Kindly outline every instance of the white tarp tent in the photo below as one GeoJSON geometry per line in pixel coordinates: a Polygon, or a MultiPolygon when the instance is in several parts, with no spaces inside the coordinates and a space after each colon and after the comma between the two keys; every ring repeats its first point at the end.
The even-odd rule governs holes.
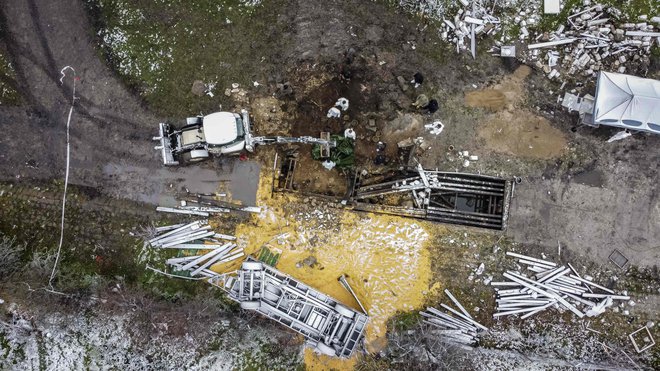
{"type": "Polygon", "coordinates": [[[649,132],[660,134],[660,81],[622,74],[606,72],[600,72],[596,91],[593,120],[596,125],[616,126],[632,130],[649,132]]]}

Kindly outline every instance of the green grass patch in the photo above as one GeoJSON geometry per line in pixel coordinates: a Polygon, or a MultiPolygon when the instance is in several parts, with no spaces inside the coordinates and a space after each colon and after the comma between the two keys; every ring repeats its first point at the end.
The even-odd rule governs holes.
{"type": "Polygon", "coordinates": [[[5,106],[16,105],[20,103],[20,96],[16,88],[14,71],[9,61],[5,55],[0,52],[0,106],[5,106]]]}
{"type": "MultiPolygon", "coordinates": [[[[93,291],[103,288],[109,279],[120,277],[128,284],[137,282],[144,272],[144,265],[135,260],[135,252],[142,245],[139,240],[128,233],[131,229],[144,223],[144,219],[139,215],[119,212],[112,209],[111,204],[118,205],[116,200],[96,199],[90,201],[84,190],[70,185],[68,193],[63,245],[55,283],[58,288],[65,291],[93,291]],[[82,205],[89,202],[95,202],[89,208],[82,205]]],[[[0,183],[0,207],[3,211],[0,215],[0,235],[12,238],[17,244],[26,246],[18,263],[20,267],[29,278],[40,282],[47,282],[59,241],[60,227],[62,181],[56,181],[32,186],[4,183],[0,183]]]]}
{"type": "Polygon", "coordinates": [[[141,0],[88,0],[88,7],[95,20],[99,41],[109,62],[129,85],[136,89],[153,108],[164,114],[178,117],[199,112],[217,110],[219,105],[227,106],[230,100],[222,93],[233,83],[251,87],[253,81],[265,82],[270,73],[267,66],[277,66],[288,39],[282,36],[288,24],[278,16],[288,3],[283,0],[272,0],[256,6],[242,5],[246,1],[232,0],[200,0],[193,2],[182,0],[163,0],[159,1],[141,0]],[[197,80],[216,86],[213,90],[214,96],[197,96],[191,93],[192,83],[197,80]]]}
{"type": "Polygon", "coordinates": [[[266,246],[262,246],[260,251],[258,255],[258,260],[262,261],[264,263],[269,265],[270,266],[275,267],[278,261],[281,254],[281,250],[280,252],[275,252],[270,249],[266,246]]]}
{"type": "Polygon", "coordinates": [[[403,331],[414,328],[420,322],[422,318],[418,311],[412,311],[408,312],[400,312],[396,314],[389,320],[388,327],[389,329],[397,331],[403,331]]]}

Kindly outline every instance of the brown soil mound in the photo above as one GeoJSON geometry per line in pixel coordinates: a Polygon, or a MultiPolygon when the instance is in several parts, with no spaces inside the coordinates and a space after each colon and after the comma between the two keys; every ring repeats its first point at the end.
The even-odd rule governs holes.
{"type": "Polygon", "coordinates": [[[560,156],[566,148],[567,142],[563,132],[550,125],[549,121],[528,111],[518,110],[513,112],[503,111],[489,117],[489,121],[483,124],[478,131],[479,137],[485,141],[485,146],[495,152],[510,154],[520,157],[544,159],[560,156]]]}
{"type": "Polygon", "coordinates": [[[470,92],[466,94],[465,99],[466,105],[470,107],[479,107],[488,109],[494,111],[498,111],[506,107],[507,102],[506,95],[501,91],[497,89],[485,89],[487,90],[482,90],[470,92]]]}
{"type": "Polygon", "coordinates": [[[485,89],[469,92],[465,96],[465,101],[467,106],[485,108],[494,111],[499,111],[506,108],[511,109],[514,104],[520,100],[524,91],[524,87],[523,82],[532,71],[528,66],[522,65],[512,75],[508,76],[504,79],[498,85],[485,89]]]}

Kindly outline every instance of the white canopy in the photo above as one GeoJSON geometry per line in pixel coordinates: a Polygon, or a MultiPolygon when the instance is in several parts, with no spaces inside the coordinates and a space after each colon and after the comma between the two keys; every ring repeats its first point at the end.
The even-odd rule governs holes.
{"type": "Polygon", "coordinates": [[[596,91],[594,113],[594,123],[602,125],[615,126],[632,130],[645,131],[660,134],[660,81],[622,74],[606,72],[600,72],[596,91]]]}

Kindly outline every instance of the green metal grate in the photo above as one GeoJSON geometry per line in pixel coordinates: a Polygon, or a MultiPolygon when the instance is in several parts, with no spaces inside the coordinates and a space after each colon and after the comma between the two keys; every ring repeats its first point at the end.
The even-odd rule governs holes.
{"type": "Polygon", "coordinates": [[[258,260],[259,260],[266,264],[270,266],[275,267],[281,255],[281,250],[273,248],[269,248],[267,245],[262,246],[258,256],[258,260]]]}

